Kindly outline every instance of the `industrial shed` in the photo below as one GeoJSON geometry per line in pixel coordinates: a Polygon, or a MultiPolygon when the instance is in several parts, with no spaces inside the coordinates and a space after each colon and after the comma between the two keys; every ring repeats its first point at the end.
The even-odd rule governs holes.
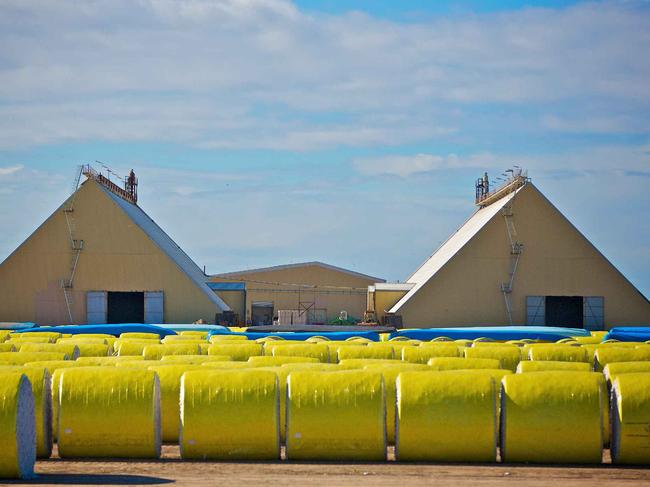
{"type": "Polygon", "coordinates": [[[592,330],[600,330],[622,325],[650,324],[650,302],[602,253],[557,209],[521,171],[515,171],[506,184],[494,191],[490,191],[487,175],[477,182],[477,211],[401,285],[378,285],[370,288],[369,299],[377,304],[375,311],[379,320],[402,324],[406,327],[494,325],[522,324],[582,327],[592,330]]]}
{"type": "Polygon", "coordinates": [[[216,315],[230,311],[230,307],[208,287],[206,275],[182,250],[137,204],[137,180],[132,172],[121,187],[86,165],[81,171],[87,178],[59,208],[0,265],[0,321],[19,321],[43,324],[144,322],[149,323],[188,323],[200,319],[214,323],[216,315]]]}
{"type": "Polygon", "coordinates": [[[209,285],[226,301],[230,302],[224,293],[234,293],[226,284],[240,283],[245,285],[245,298],[244,314],[239,317],[252,325],[270,325],[276,317],[284,324],[313,324],[326,323],[339,316],[341,311],[346,311],[350,318],[362,319],[366,310],[368,286],[385,280],[320,262],[306,262],[218,274],[211,277],[209,285]]]}

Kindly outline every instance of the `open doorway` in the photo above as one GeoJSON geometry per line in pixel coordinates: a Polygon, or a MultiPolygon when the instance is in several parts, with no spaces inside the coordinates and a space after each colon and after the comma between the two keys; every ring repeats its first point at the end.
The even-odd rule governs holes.
{"type": "Polygon", "coordinates": [[[144,292],[109,292],[107,294],[107,323],[111,324],[126,323],[144,323],[144,292]]]}
{"type": "Polygon", "coordinates": [[[554,326],[578,328],[583,328],[584,324],[583,300],[583,296],[545,296],[545,324],[548,326],[554,326]]]}

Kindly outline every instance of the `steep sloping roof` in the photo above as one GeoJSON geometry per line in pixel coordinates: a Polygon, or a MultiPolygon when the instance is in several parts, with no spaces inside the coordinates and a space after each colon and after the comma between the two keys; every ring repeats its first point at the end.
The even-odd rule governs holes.
{"type": "Polygon", "coordinates": [[[153,241],[206,296],[216,306],[222,311],[230,311],[230,307],[217,295],[213,292],[207,284],[207,277],[203,272],[181,248],[138,206],[125,200],[102,185],[92,182],[99,188],[109,196],[118,207],[153,241]]]}
{"type": "Polygon", "coordinates": [[[265,272],[270,272],[312,266],[318,266],[327,269],[348,274],[357,277],[375,281],[376,282],[385,282],[385,280],[339,267],[317,261],[312,261],[308,262],[282,265],[244,270],[213,275],[212,277],[232,277],[242,275],[265,272]]]}
{"type": "Polygon", "coordinates": [[[477,235],[480,231],[513,197],[526,186],[524,186],[488,206],[479,209],[453,234],[405,281],[414,285],[411,290],[392,307],[389,312],[394,313],[399,312],[400,308],[406,303],[472,239],[477,235]]]}

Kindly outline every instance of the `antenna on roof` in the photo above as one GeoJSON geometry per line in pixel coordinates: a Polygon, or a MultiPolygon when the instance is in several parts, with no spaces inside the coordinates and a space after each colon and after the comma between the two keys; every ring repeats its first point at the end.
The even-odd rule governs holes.
{"type": "Polygon", "coordinates": [[[513,167],[505,170],[501,175],[494,179],[500,183],[493,191],[489,186],[487,173],[484,174],[484,177],[477,180],[475,185],[476,193],[476,198],[475,202],[477,206],[482,207],[487,206],[510,193],[515,191],[531,180],[527,175],[527,171],[523,170],[520,166],[513,165],[513,167]]]}

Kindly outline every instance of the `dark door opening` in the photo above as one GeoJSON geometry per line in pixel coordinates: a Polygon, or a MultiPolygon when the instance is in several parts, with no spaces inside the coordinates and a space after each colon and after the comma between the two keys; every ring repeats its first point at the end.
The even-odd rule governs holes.
{"type": "Polygon", "coordinates": [[[107,292],[107,323],[111,324],[128,323],[144,323],[144,292],[107,292]]]}
{"type": "Polygon", "coordinates": [[[546,296],[545,301],[545,324],[548,326],[553,326],[579,328],[583,328],[584,324],[583,319],[583,297],[579,296],[546,296]]]}

